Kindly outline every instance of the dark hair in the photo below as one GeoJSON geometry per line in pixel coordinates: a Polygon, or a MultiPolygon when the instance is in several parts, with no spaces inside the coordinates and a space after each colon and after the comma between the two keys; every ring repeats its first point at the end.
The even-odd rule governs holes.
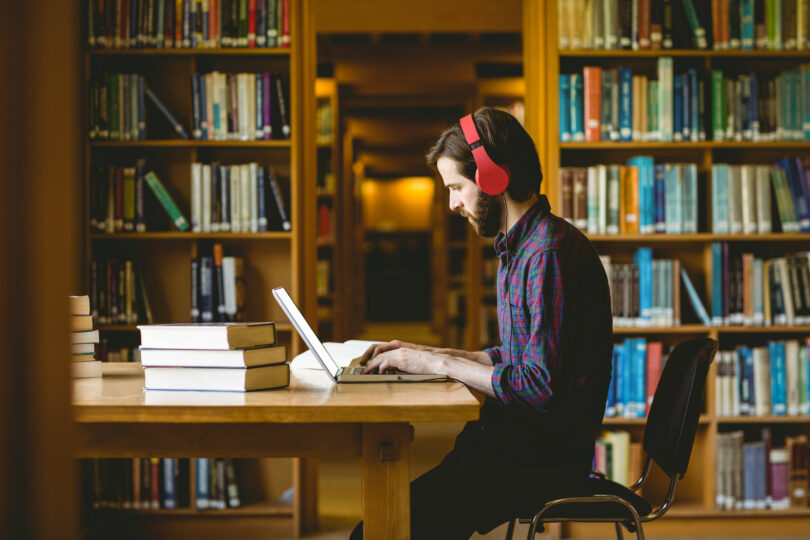
{"type": "MultiPolygon", "coordinates": [[[[543,177],[539,157],[533,141],[514,116],[507,112],[488,107],[477,109],[473,115],[475,126],[489,157],[497,164],[508,167],[512,177],[506,193],[515,201],[525,201],[533,194],[539,194],[543,177]]],[[[453,159],[457,164],[459,174],[475,182],[476,164],[458,121],[443,132],[426,156],[428,164],[435,169],[439,158],[446,157],[453,159]]]]}

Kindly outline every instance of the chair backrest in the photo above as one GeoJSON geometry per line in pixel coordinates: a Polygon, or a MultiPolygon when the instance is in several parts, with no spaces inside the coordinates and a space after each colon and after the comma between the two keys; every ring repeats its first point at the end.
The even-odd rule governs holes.
{"type": "Polygon", "coordinates": [[[671,477],[684,475],[688,466],[702,406],[702,399],[709,367],[718,349],[717,341],[707,338],[698,338],[679,343],[672,351],[659,380],[649,412],[644,435],[644,449],[650,458],[654,461],[671,477]]]}

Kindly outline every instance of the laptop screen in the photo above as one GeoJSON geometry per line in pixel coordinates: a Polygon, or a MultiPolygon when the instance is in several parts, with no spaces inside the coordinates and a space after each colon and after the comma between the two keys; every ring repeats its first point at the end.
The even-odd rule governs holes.
{"type": "Polygon", "coordinates": [[[325,370],[336,380],[338,372],[340,368],[330,355],[310,326],[287,291],[282,287],[272,289],[274,297],[288,318],[308,347],[325,370]]]}

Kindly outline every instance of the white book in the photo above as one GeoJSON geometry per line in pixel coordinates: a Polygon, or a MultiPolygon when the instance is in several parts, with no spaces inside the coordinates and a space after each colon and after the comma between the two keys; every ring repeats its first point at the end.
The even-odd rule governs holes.
{"type": "Polygon", "coordinates": [[[597,165],[598,205],[598,230],[599,234],[605,234],[607,231],[607,169],[605,165],[597,165]]]}
{"type": "Polygon", "coordinates": [[[658,90],[659,94],[658,99],[659,106],[658,115],[658,123],[660,134],[660,140],[663,142],[669,142],[673,140],[673,127],[672,123],[673,105],[673,66],[672,57],[660,57],[658,60],[658,90]]]}
{"type": "Polygon", "coordinates": [[[250,232],[254,233],[258,232],[258,193],[257,188],[258,184],[257,163],[253,162],[248,165],[249,169],[250,205],[250,232]]]}
{"type": "Polygon", "coordinates": [[[141,349],[184,349],[205,350],[240,349],[271,345],[276,343],[275,323],[271,322],[257,322],[253,323],[185,323],[142,325],[137,326],[141,334],[141,349]]]}
{"type": "Polygon", "coordinates": [[[769,175],[770,168],[766,165],[758,165],[756,168],[756,204],[757,226],[757,232],[763,234],[772,232],[771,197],[771,181],[769,175]]]}
{"type": "Polygon", "coordinates": [[[212,187],[211,170],[210,165],[203,165],[201,168],[202,177],[201,186],[201,230],[205,233],[218,231],[218,223],[216,230],[212,221],[212,187]]]}
{"type": "Polygon", "coordinates": [[[99,333],[98,329],[93,330],[80,332],[70,332],[70,344],[92,344],[99,343],[99,333]]]}
{"type": "Polygon", "coordinates": [[[731,234],[741,234],[743,229],[742,216],[742,202],[741,195],[742,187],[741,168],[737,165],[732,165],[728,166],[729,173],[728,182],[729,226],[731,234]]]}
{"type": "Polygon", "coordinates": [[[743,165],[740,168],[741,182],[742,230],[743,234],[752,234],[756,233],[758,228],[756,192],[756,185],[755,170],[753,165],[743,165]]]}
{"type": "Polygon", "coordinates": [[[597,167],[593,166],[587,168],[587,232],[590,234],[597,234],[599,231],[599,216],[598,212],[599,208],[598,174],[597,167]]]}
{"type": "Polygon", "coordinates": [[[272,346],[247,349],[221,350],[169,349],[140,349],[141,364],[144,368],[151,367],[184,367],[217,368],[244,368],[285,363],[287,359],[287,351],[285,345],[276,345],[272,346]]]}
{"type": "Polygon", "coordinates": [[[247,130],[248,140],[256,140],[256,95],[255,74],[251,73],[246,73],[245,75],[247,88],[247,103],[248,125],[247,130]]]}
{"type": "Polygon", "coordinates": [[[224,289],[223,293],[224,297],[225,312],[229,319],[233,320],[237,313],[236,290],[236,259],[231,256],[225,256],[222,260],[224,289]]]}
{"type": "Polygon", "coordinates": [[[231,228],[231,232],[242,232],[241,215],[241,178],[240,167],[237,165],[232,165],[228,167],[230,180],[230,206],[231,228]]]}
{"type": "Polygon", "coordinates": [[[250,191],[250,172],[248,164],[243,164],[239,166],[240,175],[239,173],[241,189],[240,197],[241,207],[241,228],[242,232],[250,232],[250,212],[251,206],[250,191]]]}
{"type": "Polygon", "coordinates": [[[71,378],[98,378],[102,377],[102,361],[93,360],[95,361],[81,362],[71,362],[71,378]]]}
{"type": "Polygon", "coordinates": [[[182,390],[205,391],[235,391],[240,392],[264,389],[285,387],[289,385],[290,375],[290,369],[288,363],[275,364],[275,365],[239,368],[151,367],[144,369],[144,389],[149,390],[182,390]]]}
{"type": "Polygon", "coordinates": [[[249,99],[248,94],[247,74],[243,73],[240,73],[236,75],[237,77],[238,107],[239,140],[246,141],[249,139],[249,132],[248,128],[249,124],[249,109],[248,103],[249,99]]]}
{"type": "Polygon", "coordinates": [[[202,164],[196,162],[191,164],[191,228],[192,232],[197,233],[202,232],[201,217],[202,219],[202,195],[201,191],[202,185],[202,164]]]}
{"type": "Polygon", "coordinates": [[[769,352],[767,347],[757,347],[753,349],[754,367],[754,380],[755,414],[758,416],[768,416],[771,412],[771,385],[769,352]]]}
{"type": "Polygon", "coordinates": [[[800,410],[800,385],[801,381],[800,376],[799,353],[800,345],[798,340],[785,340],[785,358],[786,368],[785,381],[787,393],[787,415],[798,415],[800,410]]]}

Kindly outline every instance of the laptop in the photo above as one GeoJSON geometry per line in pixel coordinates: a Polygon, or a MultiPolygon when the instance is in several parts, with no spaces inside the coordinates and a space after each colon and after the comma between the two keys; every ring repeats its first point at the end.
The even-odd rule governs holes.
{"type": "Polygon", "coordinates": [[[335,382],[352,383],[401,382],[445,382],[451,380],[445,376],[433,374],[412,374],[404,372],[384,373],[364,373],[364,367],[356,363],[359,359],[352,360],[352,365],[342,368],[336,363],[310,326],[284,287],[279,287],[272,290],[273,295],[285,314],[324,370],[335,382]]]}

